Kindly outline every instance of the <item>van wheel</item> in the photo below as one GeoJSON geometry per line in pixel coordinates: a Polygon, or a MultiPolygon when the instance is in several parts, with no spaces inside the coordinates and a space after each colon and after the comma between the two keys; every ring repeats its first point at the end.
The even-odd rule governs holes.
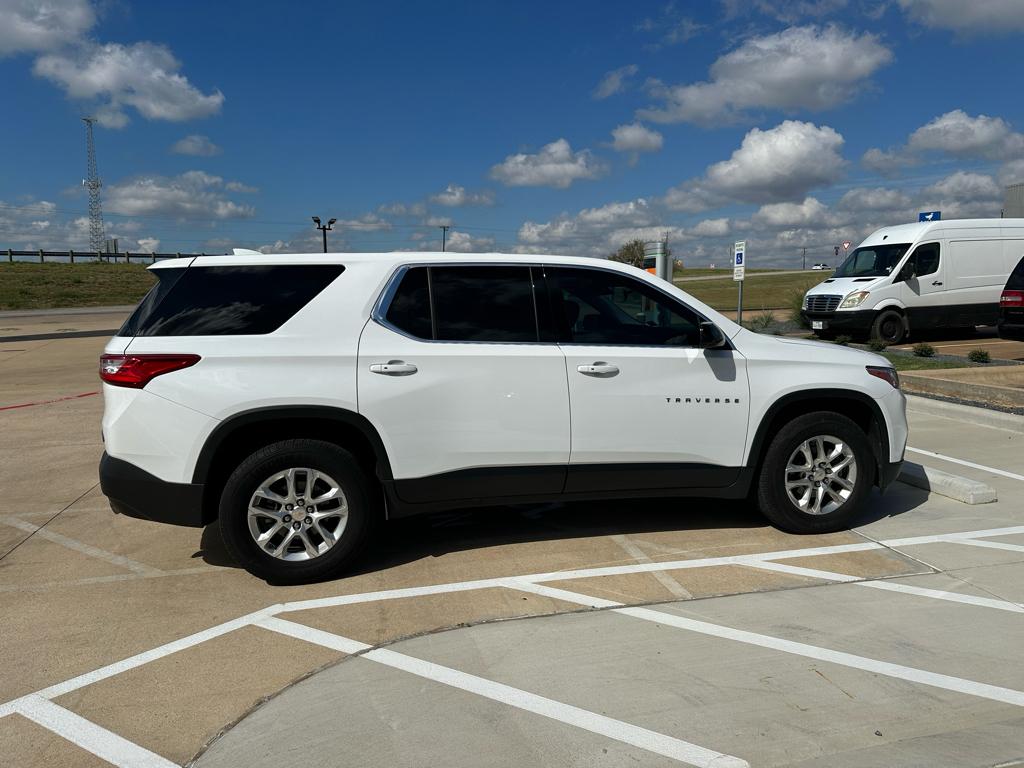
{"type": "Polygon", "coordinates": [[[334,444],[318,440],[294,439],[271,444],[257,451],[244,460],[230,476],[222,494],[219,510],[219,528],[228,553],[250,573],[276,584],[297,584],[335,576],[359,555],[368,537],[373,513],[368,480],[353,455],[334,444]]]}
{"type": "Polygon", "coordinates": [[[878,314],[873,323],[870,334],[871,338],[879,340],[891,345],[901,342],[907,333],[906,321],[902,314],[894,310],[884,310],[878,314]]]}
{"type": "Polygon", "coordinates": [[[845,529],[858,514],[874,481],[875,467],[873,454],[864,432],[851,420],[837,413],[822,411],[804,415],[791,420],[777,432],[770,444],[759,476],[757,496],[760,510],[777,528],[793,533],[822,533],[845,529]]]}

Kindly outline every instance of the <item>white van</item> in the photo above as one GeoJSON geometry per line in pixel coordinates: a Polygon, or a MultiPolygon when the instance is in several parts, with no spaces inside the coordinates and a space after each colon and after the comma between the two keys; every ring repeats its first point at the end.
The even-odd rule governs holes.
{"type": "Polygon", "coordinates": [[[1024,219],[966,219],[916,223],[880,228],[865,239],[827,280],[806,292],[801,312],[819,338],[831,338],[841,334],[872,337],[892,344],[903,340],[912,329],[969,328],[997,323],[1000,294],[1011,271],[1024,255],[1024,219]]]}

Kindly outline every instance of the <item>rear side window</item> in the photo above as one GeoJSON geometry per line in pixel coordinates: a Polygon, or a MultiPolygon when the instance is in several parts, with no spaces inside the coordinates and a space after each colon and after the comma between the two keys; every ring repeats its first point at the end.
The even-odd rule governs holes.
{"type": "Polygon", "coordinates": [[[1005,288],[1009,290],[1024,290],[1024,257],[1017,264],[1009,276],[1008,282],[1006,284],[1005,288]]]}
{"type": "Polygon", "coordinates": [[[410,268],[403,276],[388,307],[385,318],[391,325],[412,336],[426,340],[484,342],[538,342],[538,327],[530,267],[506,266],[432,266],[410,268]]]}
{"type": "Polygon", "coordinates": [[[158,273],[159,283],[143,301],[119,332],[121,336],[257,335],[274,332],[345,270],[342,265],[254,265],[252,266],[195,267],[157,271],[180,273],[166,278],[158,273]]]}

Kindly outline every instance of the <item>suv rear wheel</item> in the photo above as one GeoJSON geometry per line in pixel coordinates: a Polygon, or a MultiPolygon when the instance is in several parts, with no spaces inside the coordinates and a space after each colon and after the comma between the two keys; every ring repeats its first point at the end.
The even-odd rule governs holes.
{"type": "Polygon", "coordinates": [[[757,497],[760,510],[778,528],[794,533],[822,533],[844,529],[860,510],[874,480],[874,456],[864,433],[851,419],[833,412],[814,412],[790,420],[772,439],[759,477],[757,497]]]}
{"type": "Polygon", "coordinates": [[[333,576],[358,556],[367,537],[372,513],[367,479],[354,457],[338,446],[324,441],[297,439],[272,444],[257,451],[242,462],[229,478],[221,497],[219,520],[222,537],[229,552],[246,570],[273,583],[290,584],[317,580],[333,576]]]}

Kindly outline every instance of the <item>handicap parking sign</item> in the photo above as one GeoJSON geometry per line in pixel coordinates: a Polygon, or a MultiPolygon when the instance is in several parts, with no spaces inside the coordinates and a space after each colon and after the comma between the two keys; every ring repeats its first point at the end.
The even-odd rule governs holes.
{"type": "Polygon", "coordinates": [[[737,251],[735,254],[735,266],[744,266],[744,253],[741,251],[737,251]]]}

